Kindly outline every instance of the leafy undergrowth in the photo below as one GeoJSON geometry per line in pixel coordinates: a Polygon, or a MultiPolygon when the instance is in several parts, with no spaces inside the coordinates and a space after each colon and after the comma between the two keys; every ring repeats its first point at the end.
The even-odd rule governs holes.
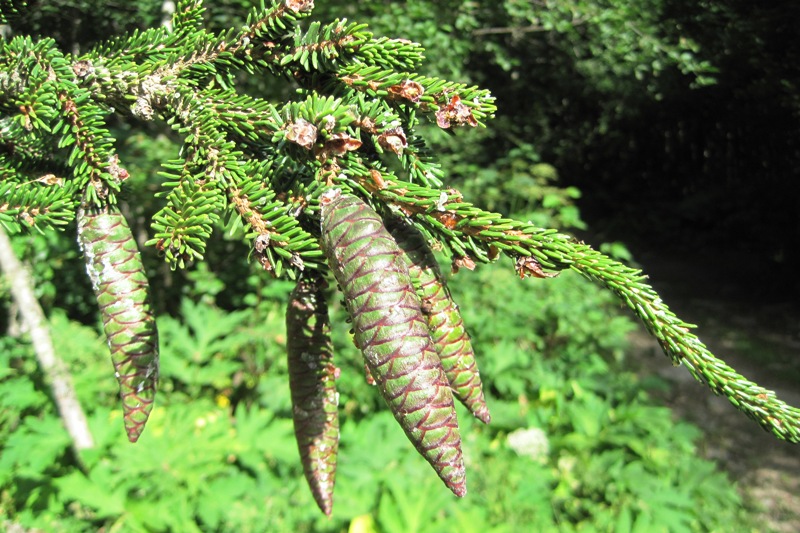
{"type": "Polygon", "coordinates": [[[493,420],[487,428],[459,410],[470,493],[462,501],[452,496],[406,440],[374,388],[366,385],[360,356],[349,340],[341,306],[333,305],[341,419],[341,442],[333,518],[321,516],[305,484],[293,435],[285,353],[283,309],[290,284],[271,282],[242,310],[226,313],[204,298],[200,304],[184,298],[179,317],[159,318],[162,341],[162,376],[157,405],[138,444],[125,439],[114,379],[106,348],[96,329],[71,321],[58,311],[52,315],[52,332],[60,355],[69,363],[82,405],[87,411],[96,446],[76,461],[27,343],[9,336],[0,340],[0,515],[6,522],[48,531],[253,531],[463,532],[546,531],[698,531],[755,529],[730,480],[696,452],[699,431],[688,423],[674,421],[671,411],[650,401],[641,381],[625,367],[626,335],[636,326],[619,312],[614,299],[570,272],[548,281],[519,281],[508,268],[484,267],[473,273],[459,273],[450,284],[473,335],[493,420]]]}
{"type": "MultiPolygon", "coordinates": [[[[733,253],[729,251],[706,248],[704,257],[692,268],[681,265],[672,251],[648,249],[637,243],[636,256],[643,261],[646,271],[651,273],[655,287],[687,321],[697,324],[703,340],[713,352],[723,354],[729,363],[796,406],[800,400],[800,379],[796,363],[797,343],[796,326],[800,321],[800,311],[789,293],[774,295],[752,290],[749,276],[739,277],[739,269],[757,269],[753,258],[736,263],[736,276],[716,266],[733,253]]],[[[683,370],[665,365],[657,343],[642,330],[635,331],[631,338],[633,347],[631,362],[640,366],[641,375],[659,375],[670,384],[655,395],[678,416],[699,426],[704,434],[698,444],[700,455],[718,463],[734,480],[746,504],[756,510],[759,530],[790,533],[800,530],[800,459],[795,445],[775,439],[768,433],[754,430],[752,423],[723,398],[705,394],[702,386],[689,377],[683,370]]]]}

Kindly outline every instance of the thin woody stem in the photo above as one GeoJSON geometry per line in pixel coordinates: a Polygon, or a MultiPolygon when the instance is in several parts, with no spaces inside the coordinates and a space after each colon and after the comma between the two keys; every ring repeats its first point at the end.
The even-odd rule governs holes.
{"type": "Polygon", "coordinates": [[[4,230],[0,226],[0,266],[5,272],[9,280],[10,289],[29,332],[35,353],[40,366],[53,391],[53,397],[65,427],[72,440],[72,446],[79,458],[79,451],[95,447],[85,414],[78,400],[67,364],[56,354],[44,314],[34,294],[30,278],[12,249],[10,240],[4,230]]]}

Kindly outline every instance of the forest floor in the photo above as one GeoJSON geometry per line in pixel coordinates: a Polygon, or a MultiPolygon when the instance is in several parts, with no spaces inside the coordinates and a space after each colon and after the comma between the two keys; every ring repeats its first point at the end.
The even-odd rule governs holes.
{"type": "MultiPolygon", "coordinates": [[[[778,397],[793,406],[800,406],[800,305],[789,292],[764,294],[758,284],[770,276],[756,265],[741,268],[741,257],[722,258],[711,254],[704,258],[686,255],[681,257],[667,256],[662,252],[644,252],[631,247],[637,260],[662,298],[681,319],[697,325],[696,333],[712,352],[749,379],[776,392],[778,397]]],[[[715,396],[692,378],[685,368],[672,366],[655,341],[642,329],[632,335],[635,357],[643,375],[657,375],[671,384],[668,392],[656,394],[681,418],[699,426],[705,432],[699,451],[706,458],[717,462],[734,480],[747,506],[756,510],[764,531],[783,533],[800,532],[800,446],[779,441],[737,410],[724,398],[715,396]]]]}

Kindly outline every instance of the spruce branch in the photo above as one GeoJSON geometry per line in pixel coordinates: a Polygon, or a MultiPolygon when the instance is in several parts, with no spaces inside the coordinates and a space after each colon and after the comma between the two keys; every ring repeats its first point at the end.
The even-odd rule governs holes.
{"type": "MultiPolygon", "coordinates": [[[[117,213],[112,207],[128,172],[120,165],[106,121],[112,114],[165,123],[184,144],[179,157],[163,164],[160,210],[153,216],[151,244],[172,268],[184,268],[203,258],[208,239],[221,222],[248,243],[255,262],[275,275],[308,280],[332,271],[343,290],[369,369],[408,435],[457,495],[465,492],[459,436],[449,387],[466,381],[452,372],[449,384],[440,359],[461,348],[434,349],[434,333],[448,333],[463,346],[467,333],[435,271],[417,285],[429,305],[435,296],[443,313],[449,313],[447,331],[441,331],[443,320],[426,320],[405,259],[416,269],[422,244],[401,249],[385,230],[383,221],[399,216],[420,241],[438,242],[452,258],[453,268],[470,268],[508,255],[520,277],[547,278],[569,268],[601,284],[631,308],[675,364],[684,364],[689,372],[780,439],[800,442],[800,413],[717,359],[646,283],[643,272],[622,265],[569,236],[481,209],[444,184],[444,170],[417,131],[422,119],[447,130],[483,125],[495,112],[494,98],[487,90],[413,72],[424,55],[420,44],[375,36],[363,24],[341,20],[300,24],[313,8],[312,0],[275,0],[251,12],[244,27],[217,33],[205,30],[201,1],[183,0],[177,6],[170,26],[118,37],[77,58],[59,51],[53,40],[18,37],[0,43],[0,223],[12,231],[62,225],[73,218],[81,202],[85,212],[117,213]],[[235,81],[240,72],[292,80],[297,95],[291,101],[275,101],[237,91],[235,81]],[[392,288],[387,285],[383,264],[399,273],[392,288]],[[427,419],[432,409],[444,412],[444,426],[427,419]]],[[[2,2],[2,16],[12,18],[23,3],[2,2]]],[[[104,291],[102,305],[113,306],[120,300],[104,291]]],[[[477,377],[477,366],[466,364],[466,378],[477,377]]],[[[86,242],[102,242],[102,230],[86,242]]]]}
{"type": "Polygon", "coordinates": [[[363,92],[373,98],[387,98],[416,106],[422,111],[435,116],[435,122],[443,128],[467,125],[474,126],[483,125],[483,121],[491,118],[496,110],[494,99],[488,91],[473,86],[409,72],[399,72],[376,65],[354,65],[338,69],[336,82],[363,92]]]}
{"type": "MultiPolygon", "coordinates": [[[[266,186],[261,180],[249,180],[239,187],[233,186],[229,187],[228,194],[231,204],[237,212],[240,226],[247,227],[246,236],[250,241],[255,258],[265,270],[274,272],[274,276],[281,276],[285,268],[284,263],[301,271],[308,267],[317,270],[321,268],[322,252],[319,247],[317,237],[302,228],[295,213],[304,209],[302,197],[294,202],[288,203],[278,199],[275,190],[266,186]]],[[[275,170],[268,164],[254,175],[268,175],[275,170]]]]}
{"type": "MultiPolygon", "coordinates": [[[[56,47],[53,39],[43,39],[35,44],[28,38],[16,38],[1,49],[0,64],[8,68],[2,73],[8,77],[0,82],[0,108],[16,108],[17,113],[13,117],[25,132],[44,140],[57,138],[57,147],[52,153],[73,146],[63,161],[65,165],[71,168],[75,178],[75,186],[79,188],[89,181],[94,185],[90,190],[117,191],[120,182],[127,178],[127,172],[118,165],[118,160],[113,151],[113,141],[105,125],[105,118],[110,112],[90,100],[89,91],[74,84],[76,73],[69,61],[56,47]]],[[[96,203],[102,200],[95,197],[91,201],[96,203]]]]}
{"type": "Polygon", "coordinates": [[[511,219],[481,209],[468,202],[455,190],[438,191],[383,175],[378,185],[370,172],[357,177],[363,186],[388,204],[393,206],[432,233],[446,236],[444,241],[456,255],[462,253],[468,264],[474,260],[484,262],[495,258],[499,249],[515,261],[515,267],[521,276],[548,277],[542,267],[556,271],[570,268],[606,287],[634,312],[676,365],[684,365],[693,377],[710,388],[715,394],[724,396],[738,409],[780,439],[800,443],[800,410],[778,399],[774,392],[759,386],[738,373],[723,361],[715,357],[691,330],[694,326],[679,319],[661,299],[654,289],[644,282],[646,276],[639,270],[627,267],[567,235],[511,219]]]}
{"type": "Polygon", "coordinates": [[[363,57],[366,64],[372,64],[390,69],[410,71],[417,67],[424,59],[424,48],[418,43],[405,39],[394,39],[386,37],[372,38],[359,47],[359,57],[363,57]]]}
{"type": "Polygon", "coordinates": [[[319,22],[313,22],[305,33],[296,33],[291,47],[269,55],[264,59],[282,67],[301,68],[308,72],[331,71],[338,65],[340,56],[344,54],[351,54],[372,37],[371,33],[362,31],[367,26],[364,24],[337,20],[324,26],[319,22]]]}
{"type": "Polygon", "coordinates": [[[187,33],[201,30],[203,26],[203,16],[205,9],[201,2],[194,0],[180,0],[175,8],[171,21],[171,25],[175,33],[187,33]]]}
{"type": "Polygon", "coordinates": [[[244,25],[228,47],[229,52],[234,53],[259,40],[269,42],[283,37],[286,31],[294,27],[296,22],[310,14],[310,10],[302,6],[286,3],[278,3],[263,9],[253,8],[244,25]]]}
{"type": "Polygon", "coordinates": [[[51,174],[46,174],[26,182],[17,182],[19,175],[15,174],[13,179],[7,168],[0,171],[0,222],[7,230],[15,233],[20,231],[22,227],[34,228],[40,231],[48,227],[57,227],[65,225],[74,218],[77,205],[75,198],[75,190],[76,186],[72,183],[63,184],[63,179],[51,174]]]}
{"type": "Polygon", "coordinates": [[[190,164],[185,164],[179,177],[176,182],[165,184],[174,186],[167,196],[167,204],[153,218],[154,238],[146,244],[154,244],[159,251],[165,254],[166,260],[173,266],[183,267],[196,258],[202,260],[206,242],[212,233],[212,225],[218,218],[215,205],[220,202],[221,193],[216,182],[205,180],[205,169],[195,173],[190,164]]]}

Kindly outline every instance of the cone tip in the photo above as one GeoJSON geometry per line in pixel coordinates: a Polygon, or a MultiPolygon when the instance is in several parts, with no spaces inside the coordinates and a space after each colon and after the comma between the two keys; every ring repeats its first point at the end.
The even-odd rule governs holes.
{"type": "Polygon", "coordinates": [[[448,485],[448,487],[457,497],[462,498],[467,494],[466,482],[465,481],[455,485],[448,485]]]}
{"type": "Polygon", "coordinates": [[[131,428],[126,428],[126,432],[129,442],[133,443],[137,442],[142,432],[143,427],[135,427],[131,428]]]}
{"type": "Polygon", "coordinates": [[[333,503],[332,498],[328,497],[327,498],[323,497],[316,497],[319,495],[315,495],[315,500],[318,506],[323,513],[329,518],[331,517],[333,503]]]}

